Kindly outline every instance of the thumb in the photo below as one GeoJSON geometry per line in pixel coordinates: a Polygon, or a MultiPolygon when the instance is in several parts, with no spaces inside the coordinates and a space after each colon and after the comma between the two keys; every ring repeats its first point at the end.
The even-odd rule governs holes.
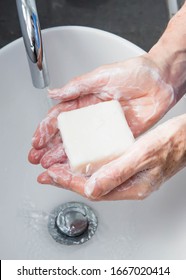
{"type": "Polygon", "coordinates": [[[107,194],[115,188],[122,184],[137,173],[150,168],[150,164],[157,159],[152,155],[158,146],[159,135],[156,137],[157,129],[154,129],[136,141],[123,155],[107,164],[104,165],[99,169],[89,178],[85,184],[85,192],[86,196],[93,199],[98,198],[102,196],[107,194]]]}
{"type": "Polygon", "coordinates": [[[103,166],[98,170],[89,178],[85,184],[85,192],[86,196],[92,199],[96,199],[103,196],[107,194],[115,188],[123,183],[140,171],[141,171],[142,165],[141,163],[140,165],[140,156],[137,150],[135,149],[134,151],[130,151],[126,153],[119,158],[103,166]]]}
{"type": "Polygon", "coordinates": [[[107,84],[109,77],[108,72],[104,71],[101,67],[93,71],[73,79],[60,89],[55,89],[49,90],[49,96],[50,98],[62,101],[67,101],[71,100],[87,95],[100,93],[101,89],[107,84]]]}

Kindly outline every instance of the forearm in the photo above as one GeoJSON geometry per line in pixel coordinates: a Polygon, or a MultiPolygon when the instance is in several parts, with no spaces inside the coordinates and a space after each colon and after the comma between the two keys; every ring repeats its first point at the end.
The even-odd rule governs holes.
{"type": "Polygon", "coordinates": [[[186,93],[186,1],[183,6],[175,16],[170,20],[166,29],[162,36],[157,43],[152,48],[149,52],[149,54],[152,59],[158,66],[162,72],[162,74],[164,81],[172,85],[175,95],[175,103],[186,93]]]}
{"type": "Polygon", "coordinates": [[[169,121],[170,125],[166,127],[166,122],[165,125],[165,133],[168,137],[168,145],[169,149],[166,149],[169,151],[167,155],[165,167],[163,171],[164,173],[165,178],[168,179],[178,172],[180,170],[185,167],[186,167],[186,114],[183,114],[169,121]]]}

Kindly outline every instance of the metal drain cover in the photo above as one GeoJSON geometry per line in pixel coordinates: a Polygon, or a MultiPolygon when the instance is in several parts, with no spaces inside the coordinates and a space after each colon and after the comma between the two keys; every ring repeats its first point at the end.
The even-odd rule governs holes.
{"type": "Polygon", "coordinates": [[[75,202],[69,202],[59,206],[52,211],[49,216],[48,225],[48,229],[50,234],[56,242],[67,245],[77,245],[82,244],[92,238],[96,231],[98,223],[97,217],[95,215],[93,211],[90,207],[83,203],[75,202]]]}

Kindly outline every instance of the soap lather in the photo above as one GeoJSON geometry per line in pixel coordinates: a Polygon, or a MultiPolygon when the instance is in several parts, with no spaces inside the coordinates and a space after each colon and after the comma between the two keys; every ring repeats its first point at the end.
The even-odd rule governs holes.
{"type": "Polygon", "coordinates": [[[64,146],[72,171],[75,172],[90,175],[103,165],[121,156],[134,142],[134,138],[132,133],[125,118],[125,115],[119,102],[115,100],[103,102],[67,112],[62,112],[58,117],[58,125],[63,141],[64,146]]]}

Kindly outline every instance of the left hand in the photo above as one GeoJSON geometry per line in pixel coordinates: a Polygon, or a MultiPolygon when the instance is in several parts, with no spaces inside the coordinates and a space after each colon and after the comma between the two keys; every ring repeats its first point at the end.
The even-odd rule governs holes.
{"type": "Polygon", "coordinates": [[[52,108],[45,119],[40,123],[34,135],[32,143],[33,147],[29,154],[29,162],[36,164],[40,163],[45,169],[55,163],[63,162],[65,158],[65,154],[63,149],[62,142],[59,138],[57,124],[57,116],[62,112],[72,110],[105,101],[112,100],[117,100],[119,101],[132,132],[135,138],[140,135],[151,127],[162,118],[165,113],[175,104],[176,100],[174,94],[173,87],[165,81],[165,74],[161,67],[155,63],[149,53],[126,61],[102,66],[89,73],[73,79],[62,88],[50,91],[50,97],[63,101],[52,108]],[[56,157],[57,153],[58,150],[58,157],[56,157]]]}
{"type": "Polygon", "coordinates": [[[56,164],[52,166],[46,171],[39,176],[38,181],[44,184],[49,184],[65,188],[69,190],[74,191],[93,200],[112,200],[143,199],[159,188],[162,183],[171,177],[182,168],[186,166],[186,114],[184,114],[168,121],[152,130],[137,140],[129,149],[126,153],[119,158],[103,166],[90,177],[73,174],[70,170],[68,164],[56,164]]]}

